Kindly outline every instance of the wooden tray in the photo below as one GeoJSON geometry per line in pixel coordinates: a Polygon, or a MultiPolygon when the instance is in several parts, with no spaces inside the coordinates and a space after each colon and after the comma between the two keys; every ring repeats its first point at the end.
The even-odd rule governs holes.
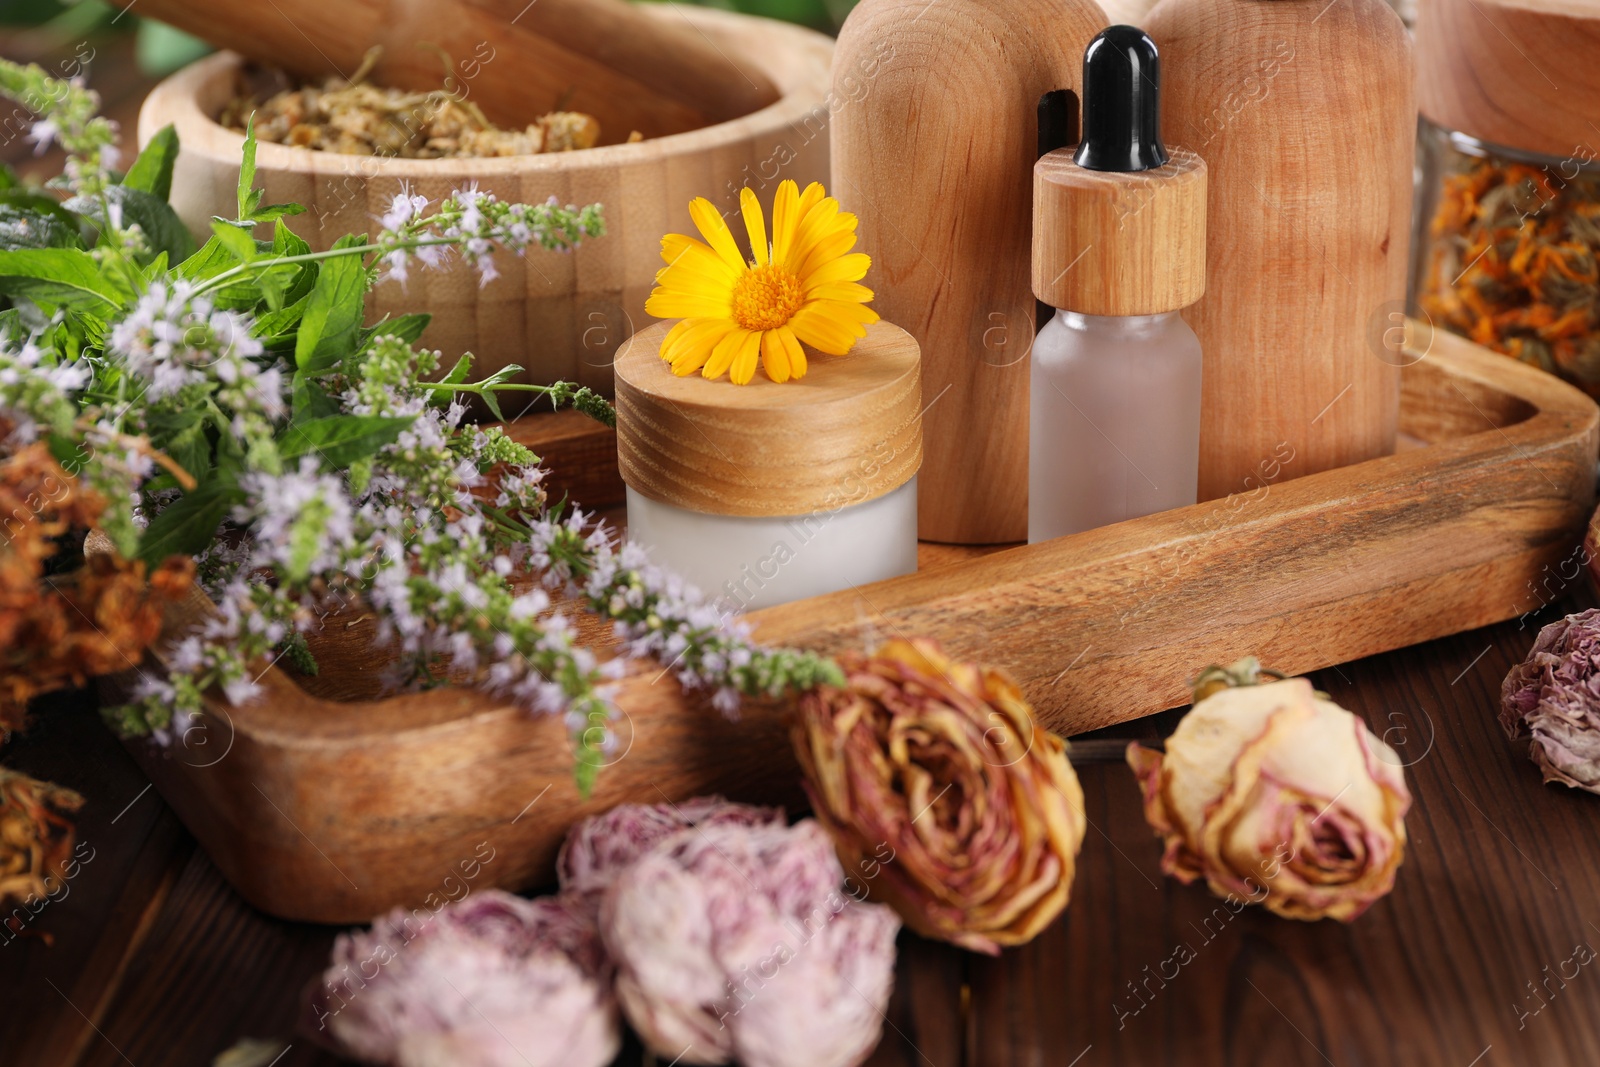
{"type": "MultiPolygon", "coordinates": [[[[1593,506],[1600,413],[1587,397],[1554,378],[1442,333],[1405,373],[1401,428],[1410,446],[1396,455],[1037,545],[969,558],[975,551],[925,545],[923,570],[913,575],[754,614],[760,639],[833,651],[892,635],[924,635],[1013,672],[1051,729],[1070,735],[1187,703],[1185,681],[1206,664],[1253,653],[1283,670],[1305,672],[1516,616],[1551,599],[1578,570],[1561,564],[1577,545],[1593,506]]],[[[719,790],[745,800],[797,803],[801,798],[781,708],[750,706],[735,723],[684,696],[662,671],[640,669],[621,683],[622,746],[587,802],[575,793],[565,730],[557,719],[537,719],[469,690],[449,689],[377,699],[360,623],[324,642],[315,694],[274,668],[262,676],[266,697],[248,708],[215,707],[201,744],[166,752],[142,741],[131,746],[156,784],[242,896],[273,915],[322,922],[361,922],[391,905],[433,903],[462,892],[461,868],[492,855],[472,884],[519,888],[547,883],[563,833],[574,819],[624,801],[661,802],[719,790]]],[[[613,505],[620,497],[610,434],[564,416],[541,416],[515,426],[587,506],[613,505]]]]}

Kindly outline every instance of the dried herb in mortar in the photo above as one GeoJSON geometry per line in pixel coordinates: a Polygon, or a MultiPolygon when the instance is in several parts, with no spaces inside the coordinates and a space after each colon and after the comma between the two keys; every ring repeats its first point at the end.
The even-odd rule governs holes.
{"type": "Polygon", "coordinates": [[[237,94],[219,115],[219,123],[242,133],[253,112],[257,140],[344,154],[426,159],[502,157],[588,149],[599,143],[601,129],[594,116],[574,111],[551,111],[521,130],[496,127],[464,94],[443,89],[424,92],[378,87],[365,80],[379,53],[375,48],[349,80],[332,76],[320,86],[294,84],[282,71],[258,68],[244,74],[237,94]]]}

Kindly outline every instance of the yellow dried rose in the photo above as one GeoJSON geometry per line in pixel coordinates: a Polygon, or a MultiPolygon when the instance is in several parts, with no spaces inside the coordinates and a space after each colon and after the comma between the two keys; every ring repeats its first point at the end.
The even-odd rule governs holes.
{"type": "Polygon", "coordinates": [[[1314,691],[1310,681],[1299,677],[1252,685],[1261,672],[1252,659],[1229,668],[1208,670],[1196,684],[1197,702],[1166,743],[1165,755],[1132,743],[1126,757],[1143,786],[1146,819],[1164,840],[1163,870],[1186,884],[1203,877],[1213,893],[1257,903],[1286,918],[1353,920],[1392,888],[1406,840],[1403,818],[1411,802],[1398,757],[1355,716],[1314,691]]]}
{"type": "Polygon", "coordinates": [[[870,657],[852,653],[840,657],[847,685],[815,689],[802,698],[793,738],[817,819],[831,834],[851,888],[858,897],[886,900],[919,933],[987,953],[1030,940],[1066,908],[1086,824],[1082,792],[1061,740],[1039,726],[1017,685],[1000,670],[950,661],[933,642],[895,640],[870,657]]]}

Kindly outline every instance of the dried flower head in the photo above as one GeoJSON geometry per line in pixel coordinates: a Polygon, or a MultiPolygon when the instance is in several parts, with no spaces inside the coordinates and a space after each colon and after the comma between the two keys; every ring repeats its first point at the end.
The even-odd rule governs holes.
{"type": "Polygon", "coordinates": [[[847,676],[845,687],[823,687],[802,696],[793,739],[818,819],[834,837],[842,863],[872,896],[883,896],[917,932],[989,954],[1030,940],[1067,906],[1086,823],[1082,793],[1062,741],[1039,726],[1016,684],[1000,670],[950,661],[934,642],[895,640],[870,657],[856,654],[840,658],[847,676]]]}
{"type": "Polygon", "coordinates": [[[1133,743],[1126,758],[1141,781],[1147,820],[1164,842],[1163,870],[1186,884],[1203,877],[1212,892],[1233,902],[1258,903],[1285,918],[1353,920],[1392,889],[1407,839],[1403,819],[1411,800],[1398,756],[1355,716],[1315,691],[1304,677],[1262,682],[1273,675],[1251,659],[1227,668],[1209,668],[1195,685],[1198,698],[1160,754],[1133,743]]]}
{"type": "Polygon", "coordinates": [[[854,1067],[877,1045],[892,983],[898,921],[886,906],[857,902],[841,890],[843,875],[825,832],[810,819],[794,826],[728,823],[692,827],[666,838],[621,872],[607,891],[601,909],[601,931],[617,967],[616,993],[630,1022],[653,1051],[682,1063],[719,1064],[735,1061],[747,1067],[854,1067]]]}
{"type": "Polygon", "coordinates": [[[1511,738],[1530,737],[1530,757],[1542,770],[1545,782],[1557,782],[1600,794],[1600,609],[1590,609],[1544,626],[1526,660],[1509,671],[1502,688],[1501,723],[1511,738]]]}
{"type": "Polygon", "coordinates": [[[733,803],[719,796],[707,796],[676,803],[619,805],[603,814],[583,819],[570,829],[557,859],[557,872],[562,891],[587,895],[602,893],[626,868],[666,838],[688,828],[727,825],[752,826],[785,826],[784,810],[733,803]]]}
{"type": "Polygon", "coordinates": [[[366,1062],[412,1067],[601,1067],[613,1060],[620,1045],[620,1028],[610,986],[610,968],[587,910],[557,896],[529,900],[496,890],[483,890],[434,912],[399,908],[375,921],[370,931],[341,935],[311,1004],[315,1028],[329,1032],[348,1053],[366,1062]]]}

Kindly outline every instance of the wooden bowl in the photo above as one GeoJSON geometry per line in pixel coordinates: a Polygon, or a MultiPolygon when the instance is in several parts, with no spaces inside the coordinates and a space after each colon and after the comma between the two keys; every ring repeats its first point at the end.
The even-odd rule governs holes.
{"type": "MultiPolygon", "coordinates": [[[[776,21],[680,5],[649,5],[646,10],[663,19],[689,18],[725,55],[766,75],[779,88],[779,100],[753,114],[705,128],[631,144],[611,144],[584,151],[507,158],[422,160],[341,155],[263,142],[257,150],[257,175],[267,203],[300,202],[308,211],[286,221],[318,251],[348,232],[376,233],[380,217],[403,184],[435,201],[470,182],[506,201],[604,203],[608,233],[570,255],[533,250],[523,259],[502,253],[497,262],[502,277],[481,288],[475,271],[458,263],[439,272],[414,271],[405,286],[386,281],[368,299],[371,316],[426,310],[435,316],[423,342],[450,357],[472,351],[478,373],[517,362],[535,383],[574,380],[611,393],[613,355],[636,327],[650,324],[643,307],[660,264],[659,240],[667,232],[693,232],[687,205],[694,196],[706,196],[725,211],[737,211],[739,188],[747,184],[768,201],[780,180],[824,181],[828,178],[829,71],[834,42],[822,34],[776,21]]],[[[213,121],[233,93],[241,58],[218,52],[165,79],[146,99],[137,124],[141,145],[166,124],[175,124],[181,145],[172,188],[172,205],[197,237],[209,237],[212,216],[234,217],[242,135],[213,121]]],[[[547,102],[529,102],[528,121],[548,108],[547,102]]],[[[629,130],[603,130],[603,139],[623,140],[629,130]]]]}

